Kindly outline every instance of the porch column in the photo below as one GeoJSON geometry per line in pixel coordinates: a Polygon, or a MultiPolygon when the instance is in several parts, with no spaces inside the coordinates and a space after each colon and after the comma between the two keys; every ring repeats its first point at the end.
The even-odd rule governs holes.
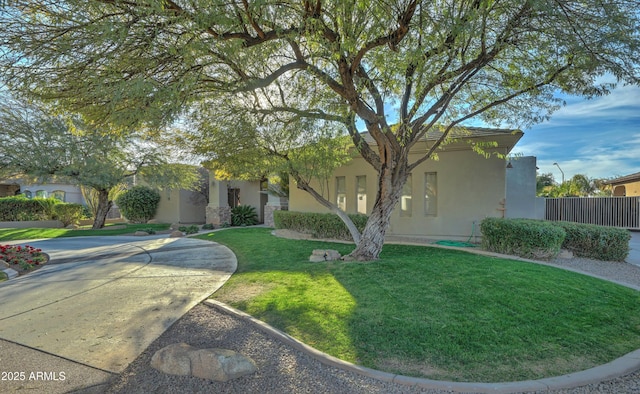
{"type": "Polygon", "coordinates": [[[288,210],[288,198],[284,197],[280,197],[269,193],[267,203],[264,208],[264,222],[265,226],[270,227],[275,227],[274,218],[274,211],[281,210],[288,210]]]}
{"type": "Polygon", "coordinates": [[[210,172],[209,203],[206,208],[206,222],[214,225],[215,226],[220,226],[226,223],[231,224],[231,209],[228,203],[228,191],[227,182],[218,180],[214,178],[213,173],[210,172]]]}

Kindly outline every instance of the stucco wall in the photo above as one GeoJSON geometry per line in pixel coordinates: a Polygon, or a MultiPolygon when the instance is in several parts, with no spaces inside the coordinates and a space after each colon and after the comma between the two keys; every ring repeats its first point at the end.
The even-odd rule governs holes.
{"type": "Polygon", "coordinates": [[[154,219],[160,222],[169,223],[205,223],[205,208],[207,204],[203,196],[197,193],[187,190],[168,189],[160,191],[161,198],[154,219]]]}
{"type": "MultiPolygon", "coordinates": [[[[505,194],[505,161],[496,157],[486,159],[469,150],[441,152],[438,161],[428,160],[414,170],[412,176],[412,212],[410,217],[401,217],[398,205],[392,215],[388,235],[415,235],[446,239],[465,239],[474,234],[479,235],[479,222],[486,217],[501,217],[505,194]],[[425,176],[427,172],[437,172],[437,191],[438,207],[436,216],[425,216],[425,176]]],[[[347,212],[356,213],[356,176],[366,175],[367,212],[371,212],[377,189],[376,172],[361,158],[356,158],[351,163],[336,170],[335,176],[346,176],[347,212]]],[[[305,192],[300,190],[292,183],[290,190],[289,210],[305,212],[328,212],[305,192]]],[[[334,177],[323,187],[315,185],[335,202],[336,181],[334,177]]],[[[411,156],[413,160],[418,156],[411,156]]]]}
{"type": "Polygon", "coordinates": [[[631,182],[618,185],[614,186],[614,195],[622,195],[630,197],[633,196],[640,196],[640,181],[635,181],[637,182],[631,182]],[[620,187],[620,186],[624,186],[624,190],[625,194],[618,193],[618,194],[615,193],[616,189],[620,187]]]}
{"type": "Polygon", "coordinates": [[[544,219],[544,211],[541,212],[536,209],[536,158],[532,156],[521,157],[510,160],[511,168],[506,168],[506,180],[507,184],[506,191],[506,207],[505,216],[509,218],[517,218],[544,219]]]}
{"type": "Polygon", "coordinates": [[[65,197],[64,201],[70,203],[74,203],[85,204],[84,199],[80,190],[79,186],[68,184],[50,183],[48,184],[21,184],[21,193],[28,191],[32,192],[32,197],[36,197],[36,192],[41,190],[46,191],[48,197],[50,197],[52,192],[57,191],[65,191],[65,197]]]}

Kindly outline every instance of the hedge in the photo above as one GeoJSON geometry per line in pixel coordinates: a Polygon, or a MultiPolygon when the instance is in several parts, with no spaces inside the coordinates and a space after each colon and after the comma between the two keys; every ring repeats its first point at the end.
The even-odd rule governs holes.
{"type": "Polygon", "coordinates": [[[53,207],[61,202],[57,199],[51,198],[44,199],[40,198],[29,199],[21,196],[0,198],[0,221],[26,221],[49,220],[53,218],[53,207]]]}
{"type": "Polygon", "coordinates": [[[556,225],[564,229],[567,234],[562,247],[573,252],[577,256],[595,259],[605,261],[624,261],[628,255],[629,251],[629,241],[631,237],[629,231],[619,228],[599,226],[595,225],[566,222],[552,222],[556,225]]]}
{"type": "Polygon", "coordinates": [[[481,230],[483,235],[482,244],[483,248],[489,251],[519,256],[527,258],[548,259],[555,257],[559,252],[566,235],[565,229],[551,222],[523,219],[486,218],[481,223],[481,230]]]}
{"type": "Polygon", "coordinates": [[[630,235],[625,229],[569,222],[557,222],[523,219],[509,219],[487,218],[481,222],[481,230],[483,234],[483,247],[487,250],[524,257],[543,258],[550,258],[555,256],[561,247],[571,251],[577,256],[606,261],[624,261],[628,255],[630,235]],[[560,233],[564,234],[561,240],[557,238],[560,233]]]}
{"type": "MultiPolygon", "coordinates": [[[[274,211],[274,224],[276,229],[287,229],[310,234],[315,238],[331,239],[352,240],[352,237],[343,221],[335,214],[329,213],[308,213],[288,211],[274,211]]],[[[348,214],[360,232],[362,232],[368,219],[367,215],[357,214],[348,214]]]]}
{"type": "Polygon", "coordinates": [[[82,218],[84,214],[84,206],[80,204],[72,203],[61,203],[53,206],[53,218],[62,222],[64,227],[74,224],[78,223],[82,218]]]}

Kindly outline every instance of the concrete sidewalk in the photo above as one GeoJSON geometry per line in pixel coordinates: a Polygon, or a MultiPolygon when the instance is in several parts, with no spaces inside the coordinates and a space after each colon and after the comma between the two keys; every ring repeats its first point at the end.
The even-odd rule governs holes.
{"type": "Polygon", "coordinates": [[[216,243],[188,238],[168,238],[164,235],[140,238],[131,236],[66,238],[27,242],[32,246],[42,249],[50,255],[52,261],[36,272],[0,284],[0,362],[3,371],[19,372],[16,379],[0,382],[0,392],[11,392],[19,389],[55,393],[101,384],[113,373],[120,373],[152,342],[185,313],[219,288],[236,269],[236,258],[230,250],[216,243]]]}

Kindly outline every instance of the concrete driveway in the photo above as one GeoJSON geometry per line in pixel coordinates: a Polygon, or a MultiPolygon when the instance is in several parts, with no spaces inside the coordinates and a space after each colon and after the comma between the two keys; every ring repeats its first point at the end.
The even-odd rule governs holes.
{"type": "MultiPolygon", "coordinates": [[[[229,249],[216,243],[188,238],[168,238],[164,235],[141,238],[130,236],[65,238],[25,242],[48,253],[51,258],[49,264],[35,272],[0,284],[0,340],[0,363],[2,371],[26,372],[26,378],[32,372],[42,372],[28,365],[52,356],[107,372],[121,373],[147,346],[190,309],[217,290],[236,269],[236,258],[229,249]],[[7,354],[14,354],[14,360],[7,360],[7,354]]],[[[0,392],[9,387],[6,381],[0,381],[0,392]]],[[[67,389],[73,377],[66,375],[67,389]]],[[[45,365],[38,367],[46,372],[45,365]]]]}

